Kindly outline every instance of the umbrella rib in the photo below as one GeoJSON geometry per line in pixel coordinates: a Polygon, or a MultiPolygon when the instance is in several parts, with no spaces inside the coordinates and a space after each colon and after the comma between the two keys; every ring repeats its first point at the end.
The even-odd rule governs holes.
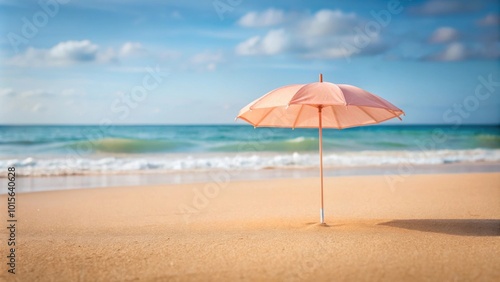
{"type": "Polygon", "coordinates": [[[302,105],[298,113],[297,114],[297,115],[292,126],[292,129],[294,129],[296,125],[296,124],[298,121],[300,115],[304,107],[304,105],[302,105]]]}
{"type": "Polygon", "coordinates": [[[271,108],[258,122],[254,125],[257,126],[275,109],[276,108],[271,108]]]}
{"type": "Polygon", "coordinates": [[[362,107],[358,107],[358,108],[372,119],[375,121],[377,120],[362,107]]]}
{"type": "Polygon", "coordinates": [[[336,113],[334,109],[334,106],[333,105],[329,107],[331,108],[335,121],[336,120],[339,129],[342,129],[342,127],[336,113]]]}
{"type": "Polygon", "coordinates": [[[389,109],[387,110],[396,116],[394,117],[396,117],[400,120],[402,120],[400,116],[397,114],[396,114],[394,110],[389,109]]]}

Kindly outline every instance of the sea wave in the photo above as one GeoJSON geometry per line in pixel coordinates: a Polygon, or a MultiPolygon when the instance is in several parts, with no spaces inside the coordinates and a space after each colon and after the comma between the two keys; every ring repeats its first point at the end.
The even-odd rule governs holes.
{"type": "MultiPolygon", "coordinates": [[[[289,154],[289,152],[308,153],[312,154],[318,152],[318,131],[313,129],[264,128],[254,129],[250,126],[202,125],[198,126],[114,126],[106,129],[99,126],[0,126],[0,158],[27,156],[35,158],[45,155],[63,156],[69,153],[76,154],[91,158],[109,156],[136,157],[140,154],[177,153],[195,154],[202,153],[244,153],[263,152],[281,154],[289,154]]],[[[449,126],[372,126],[341,130],[323,130],[323,150],[328,152],[359,151],[363,150],[386,151],[419,150],[423,148],[438,150],[470,150],[478,148],[489,149],[500,149],[500,126],[463,126],[456,128],[449,126]]]]}
{"type": "MultiPolygon", "coordinates": [[[[268,140],[262,141],[256,140],[235,142],[228,144],[216,145],[211,148],[210,151],[217,152],[253,152],[257,151],[276,152],[292,152],[296,151],[300,152],[309,151],[318,151],[318,139],[310,137],[297,137],[295,138],[279,140],[268,140]]],[[[324,140],[324,146],[328,146],[332,142],[328,140],[324,140]]]]}
{"type": "Polygon", "coordinates": [[[93,152],[116,153],[143,153],[164,152],[168,151],[173,152],[182,148],[189,147],[191,143],[187,142],[162,140],[144,140],[138,139],[116,138],[105,138],[105,139],[81,141],[73,142],[62,145],[77,152],[93,152]]]}
{"type": "MultiPolygon", "coordinates": [[[[207,170],[250,170],[295,168],[300,169],[318,167],[318,155],[314,153],[295,153],[266,153],[216,154],[166,155],[162,157],[155,155],[142,155],[122,157],[115,157],[89,158],[70,156],[64,158],[58,157],[45,158],[39,157],[15,158],[0,160],[0,169],[4,171],[9,167],[15,166],[18,174],[22,176],[51,176],[97,174],[140,173],[171,172],[193,172],[207,170]]],[[[402,150],[398,151],[358,151],[331,153],[326,153],[323,158],[325,167],[354,167],[403,165],[434,165],[454,163],[500,163],[500,149],[474,149],[472,150],[449,150],[415,151],[402,150]]],[[[129,143],[123,146],[131,146],[129,143]]],[[[111,141],[115,143],[120,141],[111,141]]]]}

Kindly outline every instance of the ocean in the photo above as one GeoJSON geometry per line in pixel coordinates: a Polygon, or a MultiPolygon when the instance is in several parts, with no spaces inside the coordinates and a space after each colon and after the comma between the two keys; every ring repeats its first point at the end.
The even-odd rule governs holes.
{"type": "MultiPolygon", "coordinates": [[[[189,125],[169,126],[145,125],[141,126],[0,126],[0,171],[15,165],[18,175],[27,177],[50,176],[101,175],[162,173],[169,174],[229,170],[251,171],[255,174],[261,171],[277,169],[292,169],[296,170],[318,168],[318,129],[256,128],[248,125],[189,125]]],[[[324,168],[357,168],[407,165],[500,164],[500,126],[394,126],[376,125],[339,130],[323,129],[324,168]]]]}

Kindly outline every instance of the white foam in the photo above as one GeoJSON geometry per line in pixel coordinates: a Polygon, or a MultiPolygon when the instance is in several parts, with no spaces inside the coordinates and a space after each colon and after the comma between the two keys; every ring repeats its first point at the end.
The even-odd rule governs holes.
{"type": "MultiPolygon", "coordinates": [[[[0,169],[4,171],[11,166],[15,166],[19,175],[26,176],[43,176],[122,173],[137,172],[141,173],[171,171],[229,170],[238,169],[246,170],[251,169],[256,170],[272,168],[312,168],[318,166],[318,154],[300,153],[287,153],[236,154],[214,155],[201,154],[188,156],[178,155],[155,156],[119,157],[87,158],[66,157],[42,158],[31,157],[19,159],[6,159],[0,160],[0,169]]],[[[475,149],[473,150],[446,150],[424,151],[370,151],[348,152],[325,152],[323,159],[325,167],[349,167],[382,166],[405,164],[416,165],[435,165],[453,163],[463,163],[500,162],[500,149],[475,149]]],[[[0,177],[6,177],[3,173],[0,177]]]]}

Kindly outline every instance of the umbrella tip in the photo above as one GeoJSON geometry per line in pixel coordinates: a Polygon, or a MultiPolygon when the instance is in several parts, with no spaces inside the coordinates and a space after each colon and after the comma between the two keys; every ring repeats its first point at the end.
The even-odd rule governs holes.
{"type": "Polygon", "coordinates": [[[319,82],[323,82],[323,75],[321,72],[319,75],[319,82]]]}

